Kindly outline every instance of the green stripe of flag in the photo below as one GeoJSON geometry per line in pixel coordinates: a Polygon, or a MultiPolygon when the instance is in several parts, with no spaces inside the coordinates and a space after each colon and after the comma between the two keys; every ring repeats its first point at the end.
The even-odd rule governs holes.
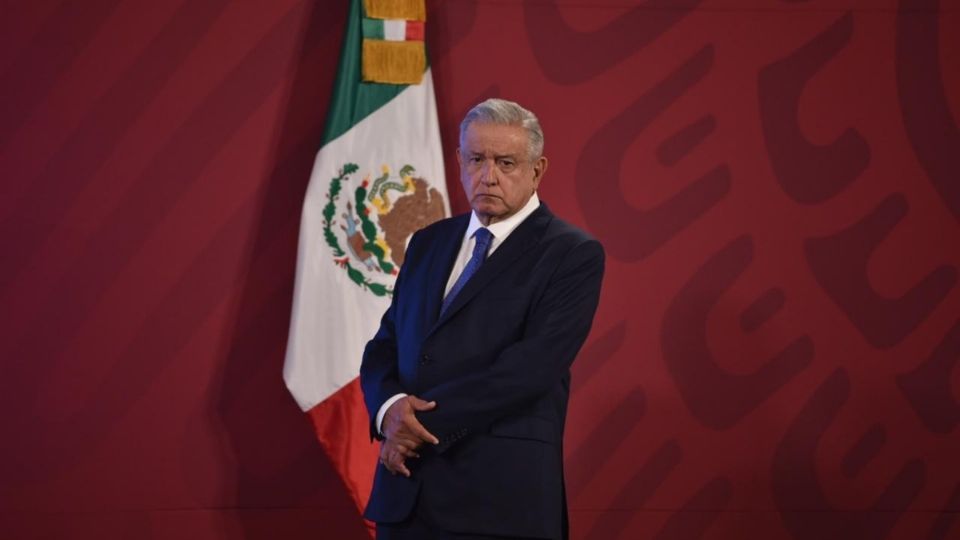
{"type": "Polygon", "coordinates": [[[363,18],[362,23],[362,30],[363,38],[368,39],[376,39],[381,40],[385,39],[384,21],[380,19],[363,18]]]}

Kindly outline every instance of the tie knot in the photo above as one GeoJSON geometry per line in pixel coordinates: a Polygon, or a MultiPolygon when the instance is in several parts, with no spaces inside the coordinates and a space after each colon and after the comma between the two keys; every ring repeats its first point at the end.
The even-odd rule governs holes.
{"type": "Polygon", "coordinates": [[[475,243],[472,258],[479,258],[478,262],[484,260],[491,244],[493,235],[487,228],[479,228],[474,232],[475,243]]]}
{"type": "Polygon", "coordinates": [[[476,239],[477,245],[489,245],[492,239],[493,235],[488,229],[484,228],[480,228],[475,231],[474,236],[476,239]]]}

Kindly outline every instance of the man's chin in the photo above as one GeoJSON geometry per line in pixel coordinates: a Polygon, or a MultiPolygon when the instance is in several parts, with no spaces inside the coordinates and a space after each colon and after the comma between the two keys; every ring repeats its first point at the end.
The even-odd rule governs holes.
{"type": "Polygon", "coordinates": [[[494,216],[500,215],[506,211],[501,199],[490,196],[479,196],[474,198],[472,207],[476,213],[494,216]]]}

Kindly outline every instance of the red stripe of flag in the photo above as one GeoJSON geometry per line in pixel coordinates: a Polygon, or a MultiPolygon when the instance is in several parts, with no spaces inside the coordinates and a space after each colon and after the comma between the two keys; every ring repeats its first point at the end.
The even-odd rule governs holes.
{"type": "Polygon", "coordinates": [[[414,21],[408,20],[406,23],[406,28],[405,39],[408,41],[423,41],[425,32],[425,23],[422,21],[414,21]]]}

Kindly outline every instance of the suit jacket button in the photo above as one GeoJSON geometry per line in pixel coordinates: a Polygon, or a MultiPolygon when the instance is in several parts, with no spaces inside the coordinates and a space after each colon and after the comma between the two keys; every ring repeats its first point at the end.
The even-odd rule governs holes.
{"type": "Polygon", "coordinates": [[[423,365],[429,364],[431,362],[431,358],[428,355],[424,354],[426,355],[422,355],[420,362],[423,365]]]}

